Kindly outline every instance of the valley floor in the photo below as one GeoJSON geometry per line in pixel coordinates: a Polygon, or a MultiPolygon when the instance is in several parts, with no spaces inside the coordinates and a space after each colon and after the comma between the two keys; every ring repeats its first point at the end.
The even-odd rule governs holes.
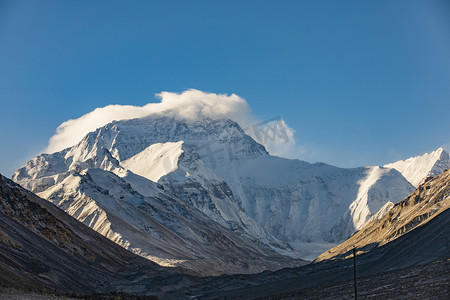
{"type": "MultiPolygon", "coordinates": [[[[399,270],[387,272],[358,279],[358,299],[450,299],[450,260],[446,260],[399,270]]],[[[289,300],[294,299],[354,299],[354,288],[353,281],[347,281],[327,286],[322,286],[305,289],[286,294],[274,296],[267,298],[272,300],[279,299],[289,300]]]]}
{"type": "MultiPolygon", "coordinates": [[[[450,299],[450,259],[435,262],[399,270],[391,271],[365,277],[358,278],[358,299],[450,299]]],[[[253,290],[251,294],[248,290],[242,289],[238,294],[234,291],[216,293],[213,297],[198,297],[202,299],[246,299],[287,300],[300,299],[354,299],[354,291],[353,280],[303,289],[283,294],[273,295],[269,297],[252,297],[251,295],[263,294],[268,291],[261,291],[253,290]]],[[[57,296],[49,294],[42,294],[31,292],[23,292],[11,289],[0,289],[0,299],[28,299],[33,300],[54,299],[63,300],[79,298],[90,299],[156,299],[156,297],[148,296],[135,296],[123,294],[96,294],[91,296],[71,297],[57,296]]],[[[194,299],[197,297],[182,296],[178,294],[177,299],[194,299]]],[[[286,288],[279,281],[278,289],[282,290],[286,288]]],[[[292,281],[287,281],[287,285],[292,285],[292,281]]],[[[214,289],[214,284],[209,287],[214,289]]]]}
{"type": "Polygon", "coordinates": [[[43,293],[28,291],[22,291],[6,288],[0,288],[0,299],[3,300],[61,300],[78,300],[82,299],[87,300],[158,300],[158,298],[153,296],[148,296],[140,295],[138,296],[120,293],[97,294],[72,296],[57,295],[50,293],[43,293]]]}
{"type": "Polygon", "coordinates": [[[24,299],[31,300],[46,300],[50,299],[65,300],[69,300],[74,299],[74,298],[52,295],[44,295],[39,293],[31,292],[27,292],[8,289],[0,289],[0,299],[7,300],[20,300],[24,299]]]}

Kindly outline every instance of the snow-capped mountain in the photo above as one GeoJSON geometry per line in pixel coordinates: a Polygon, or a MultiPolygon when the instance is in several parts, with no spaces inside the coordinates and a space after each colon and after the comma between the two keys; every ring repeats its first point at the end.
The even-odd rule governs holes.
{"type": "Polygon", "coordinates": [[[344,259],[348,257],[354,247],[359,248],[362,254],[376,248],[387,250],[390,246],[389,252],[399,255],[391,262],[396,268],[409,266],[419,263],[423,263],[448,258],[450,254],[450,249],[448,244],[450,207],[450,169],[443,173],[422,183],[416,191],[397,204],[386,214],[382,218],[377,218],[368,223],[350,238],[338,246],[325,252],[315,260],[320,261],[328,259],[344,259]],[[403,239],[406,235],[410,237],[403,239]]]}
{"type": "Polygon", "coordinates": [[[85,136],[77,145],[56,153],[39,155],[16,172],[12,179],[54,203],[78,219],[127,248],[160,263],[190,265],[186,262],[211,255],[210,249],[216,247],[217,257],[223,257],[224,249],[210,244],[216,238],[207,238],[216,231],[222,237],[217,239],[222,246],[224,237],[242,248],[229,246],[225,252],[235,258],[242,257],[243,248],[255,249],[254,254],[277,252],[295,257],[312,258],[347,238],[388,203],[397,203],[415,189],[396,169],[377,167],[345,169],[319,163],[315,164],[272,156],[231,120],[212,120],[190,121],[154,116],[145,118],[112,122],[85,136]],[[201,229],[192,229],[201,224],[201,229]]]}
{"type": "Polygon", "coordinates": [[[448,154],[442,147],[430,153],[426,153],[423,155],[403,160],[388,164],[383,167],[388,168],[393,168],[399,171],[413,186],[417,187],[424,182],[427,177],[432,177],[436,176],[440,174],[446,169],[450,168],[450,158],[448,154]]]}

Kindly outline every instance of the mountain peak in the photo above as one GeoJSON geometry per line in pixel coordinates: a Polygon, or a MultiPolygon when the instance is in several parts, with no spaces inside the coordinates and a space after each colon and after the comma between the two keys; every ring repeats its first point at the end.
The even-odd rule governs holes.
{"type": "Polygon", "coordinates": [[[428,177],[432,176],[432,177],[436,176],[440,174],[446,169],[450,168],[450,159],[449,155],[442,146],[436,150],[432,152],[423,154],[424,155],[409,158],[405,160],[401,160],[390,164],[385,165],[384,167],[397,169],[413,186],[418,187],[428,177]]]}
{"type": "Polygon", "coordinates": [[[158,143],[176,142],[185,141],[185,144],[191,147],[200,153],[219,148],[222,150],[228,145],[239,145],[239,150],[232,154],[238,155],[257,157],[267,153],[264,147],[258,143],[245,133],[243,129],[234,121],[227,119],[215,119],[205,118],[201,120],[191,120],[177,119],[161,115],[129,120],[115,121],[105,126],[90,134],[109,150],[114,157],[120,161],[124,161],[139,153],[151,145],[158,143]]]}
{"type": "Polygon", "coordinates": [[[435,151],[438,153],[440,153],[440,158],[443,159],[448,159],[449,157],[449,153],[442,147],[439,148],[435,151]]]}

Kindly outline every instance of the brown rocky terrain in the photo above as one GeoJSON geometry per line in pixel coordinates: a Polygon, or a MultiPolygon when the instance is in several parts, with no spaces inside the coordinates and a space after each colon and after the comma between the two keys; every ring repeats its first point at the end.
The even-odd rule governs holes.
{"type": "Polygon", "coordinates": [[[179,269],[162,268],[158,265],[131,253],[74,219],[58,208],[0,175],[0,287],[17,289],[24,291],[49,293],[54,291],[60,294],[71,293],[79,295],[87,295],[95,293],[122,292],[133,294],[160,294],[162,285],[168,287],[181,285],[190,277],[179,275],[179,269]]]}

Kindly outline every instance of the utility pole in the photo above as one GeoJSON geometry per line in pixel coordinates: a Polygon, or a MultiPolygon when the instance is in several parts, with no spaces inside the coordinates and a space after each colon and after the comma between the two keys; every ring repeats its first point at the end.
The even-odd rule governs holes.
{"type": "Polygon", "coordinates": [[[354,247],[353,250],[353,257],[354,281],[354,288],[355,300],[359,299],[358,298],[357,293],[357,272],[356,265],[357,267],[356,260],[356,247],[354,247]]]}

